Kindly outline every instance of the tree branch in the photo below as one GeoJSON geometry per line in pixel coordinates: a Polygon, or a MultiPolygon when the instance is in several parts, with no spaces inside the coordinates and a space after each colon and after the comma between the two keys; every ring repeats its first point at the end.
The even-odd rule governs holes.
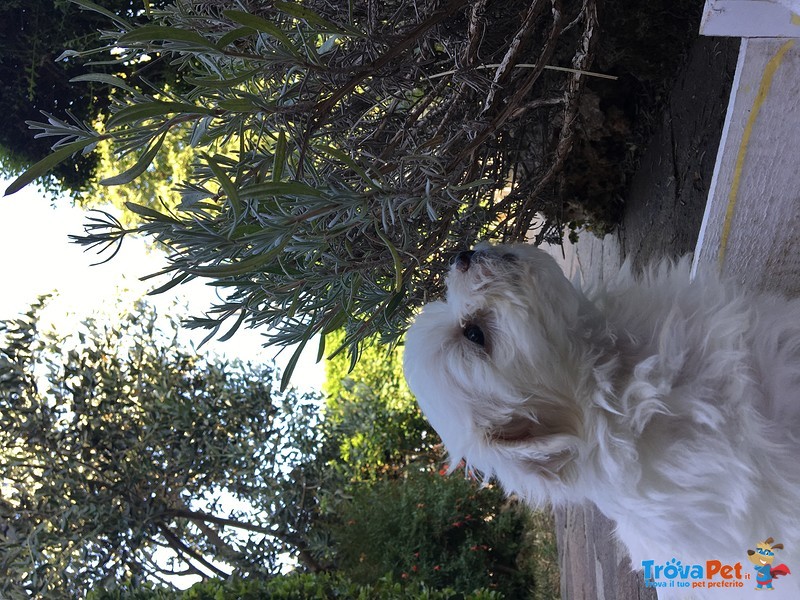
{"type": "MultiPolygon", "coordinates": [[[[188,546],[174,533],[173,533],[164,522],[158,524],[159,529],[171,547],[188,565],[193,566],[186,557],[190,557],[211,571],[216,576],[224,578],[228,578],[228,573],[220,569],[208,561],[198,552],[188,546]]],[[[197,569],[198,574],[204,577],[208,575],[197,569]]]]}
{"type": "Polygon", "coordinates": [[[302,542],[296,536],[289,533],[267,527],[252,524],[227,518],[221,517],[185,508],[172,510],[169,514],[174,517],[185,518],[195,522],[200,526],[200,522],[213,523],[218,525],[232,527],[243,530],[264,534],[292,547],[297,551],[299,560],[313,572],[323,571],[324,567],[314,558],[302,542]]]}

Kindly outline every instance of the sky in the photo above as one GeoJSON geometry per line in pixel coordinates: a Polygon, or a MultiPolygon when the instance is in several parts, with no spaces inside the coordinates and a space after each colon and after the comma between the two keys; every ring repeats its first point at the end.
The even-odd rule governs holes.
{"type": "MultiPolygon", "coordinates": [[[[67,198],[53,201],[49,195],[30,185],[13,195],[0,198],[0,319],[13,318],[26,311],[39,295],[56,291],[57,295],[48,305],[45,319],[53,323],[58,331],[65,333],[86,317],[97,312],[113,311],[121,299],[132,301],[167,280],[162,278],[141,282],[139,278],[159,270],[166,265],[164,255],[156,251],[149,252],[141,239],[128,237],[116,257],[103,265],[91,266],[101,260],[93,251],[85,252],[82,247],[68,241],[68,234],[82,234],[87,211],[72,206],[67,198]]],[[[212,340],[201,348],[200,352],[210,352],[253,362],[267,361],[275,356],[275,349],[263,349],[263,337],[260,332],[242,328],[227,342],[212,340]]],[[[167,311],[175,301],[188,305],[192,314],[199,315],[215,301],[214,290],[199,279],[148,299],[161,311],[167,311]]],[[[302,389],[320,389],[324,378],[322,364],[315,364],[317,344],[311,340],[292,378],[292,384],[302,389]]],[[[206,330],[187,330],[182,332],[184,342],[198,345],[207,334],[206,330]]],[[[277,359],[278,366],[284,365],[292,355],[288,348],[277,359]]],[[[10,182],[0,177],[0,195],[10,182]]]]}

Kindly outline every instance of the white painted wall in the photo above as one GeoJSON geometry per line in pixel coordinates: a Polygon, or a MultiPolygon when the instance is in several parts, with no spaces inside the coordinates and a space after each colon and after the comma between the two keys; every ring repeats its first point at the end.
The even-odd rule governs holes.
{"type": "Polygon", "coordinates": [[[707,36],[749,37],[800,37],[800,0],[706,0],[703,17],[701,22],[700,33],[707,36]]]}
{"type": "Polygon", "coordinates": [[[761,289],[769,289],[800,296],[800,39],[745,39],[743,41],[708,201],[695,255],[695,271],[710,269],[732,276],[745,285],[761,289]]]}

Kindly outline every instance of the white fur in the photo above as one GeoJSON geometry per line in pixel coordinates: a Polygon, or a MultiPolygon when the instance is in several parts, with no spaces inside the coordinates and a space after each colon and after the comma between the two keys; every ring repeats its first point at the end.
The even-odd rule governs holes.
{"type": "Polygon", "coordinates": [[[773,584],[799,598],[800,554],[800,301],[745,292],[713,279],[689,282],[689,259],[654,266],[637,279],[626,266],[611,283],[584,292],[569,283],[551,256],[529,245],[480,247],[466,268],[453,266],[447,278],[447,300],[427,305],[406,334],[404,373],[426,416],[442,438],[454,465],[463,457],[469,468],[497,478],[508,492],[518,494],[532,504],[592,501],[617,524],[616,533],[629,551],[634,569],[650,558],[664,563],[675,556],[685,564],[713,559],[740,561],[744,572],[753,572],[745,551],[770,536],[785,546],[774,564],[786,563],[794,572],[773,584]],[[465,325],[477,325],[486,336],[483,348],[463,336],[465,325]]]}

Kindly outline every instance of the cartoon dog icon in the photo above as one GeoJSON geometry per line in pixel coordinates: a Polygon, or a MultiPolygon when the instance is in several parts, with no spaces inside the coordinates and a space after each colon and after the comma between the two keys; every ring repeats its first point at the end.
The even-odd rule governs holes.
{"type": "Polygon", "coordinates": [[[773,538],[770,537],[765,540],[756,544],[756,550],[747,549],[748,558],[755,566],[757,574],[756,580],[757,584],[757,590],[767,589],[772,590],[772,580],[780,576],[784,576],[792,573],[785,564],[780,564],[776,566],[772,565],[775,559],[775,550],[784,548],[783,544],[774,542],[773,538]]]}

